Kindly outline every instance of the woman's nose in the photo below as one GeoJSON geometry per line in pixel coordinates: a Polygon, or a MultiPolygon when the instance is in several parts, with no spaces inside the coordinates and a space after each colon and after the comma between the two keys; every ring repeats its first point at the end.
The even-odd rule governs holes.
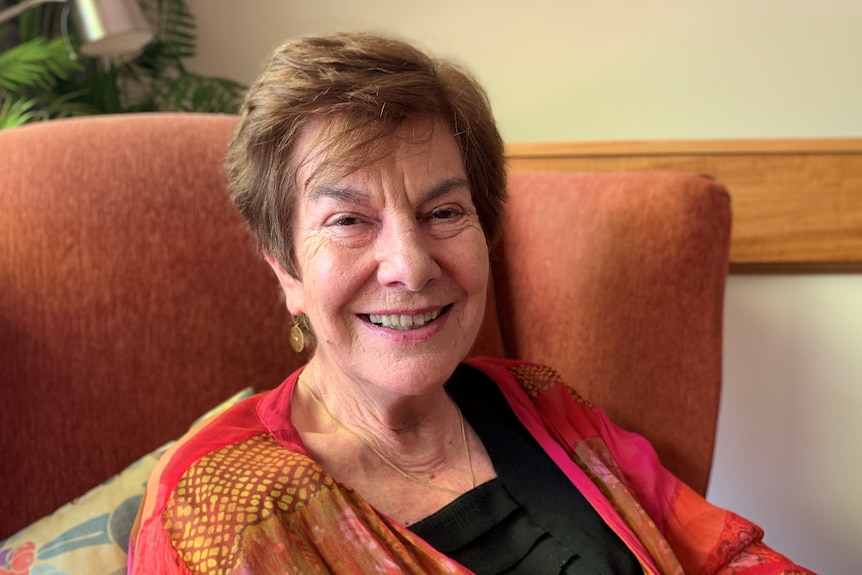
{"type": "Polygon", "coordinates": [[[411,291],[421,290],[433,279],[440,275],[441,270],[431,251],[430,240],[423,232],[418,222],[411,218],[405,218],[398,222],[390,222],[382,227],[376,243],[376,253],[378,264],[377,276],[380,284],[388,286],[402,286],[411,291]]]}

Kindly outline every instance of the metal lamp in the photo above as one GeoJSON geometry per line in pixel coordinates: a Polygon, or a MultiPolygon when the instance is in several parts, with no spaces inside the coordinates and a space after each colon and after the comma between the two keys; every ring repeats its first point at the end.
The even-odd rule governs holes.
{"type": "Polygon", "coordinates": [[[138,5],[135,0],[26,0],[0,13],[0,24],[35,6],[51,2],[68,3],[78,34],[82,41],[79,50],[83,55],[92,57],[117,55],[139,50],[153,39],[153,35],[138,5]]]}

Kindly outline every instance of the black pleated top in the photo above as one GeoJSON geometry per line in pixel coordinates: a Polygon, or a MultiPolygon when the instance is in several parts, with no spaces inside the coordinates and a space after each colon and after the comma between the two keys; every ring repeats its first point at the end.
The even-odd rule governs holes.
{"type": "Polygon", "coordinates": [[[644,573],[636,558],[520,423],[495,383],[479,370],[463,365],[458,368],[447,386],[449,392],[483,443],[499,477],[473,489],[434,514],[411,526],[411,530],[440,551],[478,574],[639,574],[644,573]]]}

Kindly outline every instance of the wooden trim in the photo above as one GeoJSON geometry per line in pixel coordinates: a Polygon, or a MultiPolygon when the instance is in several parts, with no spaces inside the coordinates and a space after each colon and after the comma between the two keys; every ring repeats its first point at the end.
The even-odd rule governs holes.
{"type": "Polygon", "coordinates": [[[862,273],[862,139],[783,139],[779,140],[733,140],[511,143],[506,147],[509,172],[544,170],[563,171],[596,171],[679,170],[709,174],[725,185],[731,195],[734,219],[731,243],[731,272],[739,273],[862,273]]]}
{"type": "Polygon", "coordinates": [[[507,157],[520,159],[558,157],[623,156],[700,155],[716,154],[723,155],[783,154],[829,154],[842,152],[851,153],[862,153],[862,139],[836,139],[714,140],[655,140],[633,141],[557,142],[515,142],[506,144],[507,157]]]}
{"type": "Polygon", "coordinates": [[[783,274],[802,275],[827,274],[851,274],[862,273],[862,263],[858,262],[760,262],[752,263],[730,262],[729,273],[736,275],[779,275],[783,274]]]}

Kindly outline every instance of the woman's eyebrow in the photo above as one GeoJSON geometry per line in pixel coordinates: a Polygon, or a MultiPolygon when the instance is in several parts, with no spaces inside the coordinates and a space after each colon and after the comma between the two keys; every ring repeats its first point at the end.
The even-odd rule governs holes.
{"type": "Polygon", "coordinates": [[[422,203],[429,202],[435,200],[451,191],[451,190],[463,187],[469,189],[469,183],[466,178],[458,177],[445,179],[428,190],[422,197],[422,203]]]}
{"type": "Polygon", "coordinates": [[[308,199],[313,201],[325,198],[329,198],[342,203],[346,203],[362,205],[368,205],[370,202],[367,195],[357,190],[351,188],[332,186],[319,186],[311,189],[308,193],[308,199]]]}
{"type": "MultiPolygon", "coordinates": [[[[323,186],[311,187],[308,193],[308,199],[314,201],[325,198],[331,199],[343,203],[347,203],[365,206],[370,204],[369,196],[360,191],[349,187],[329,186],[323,186]]],[[[461,188],[469,188],[469,183],[464,177],[456,177],[446,179],[433,186],[424,193],[421,198],[421,203],[431,202],[443,196],[454,189],[461,188]]]]}

